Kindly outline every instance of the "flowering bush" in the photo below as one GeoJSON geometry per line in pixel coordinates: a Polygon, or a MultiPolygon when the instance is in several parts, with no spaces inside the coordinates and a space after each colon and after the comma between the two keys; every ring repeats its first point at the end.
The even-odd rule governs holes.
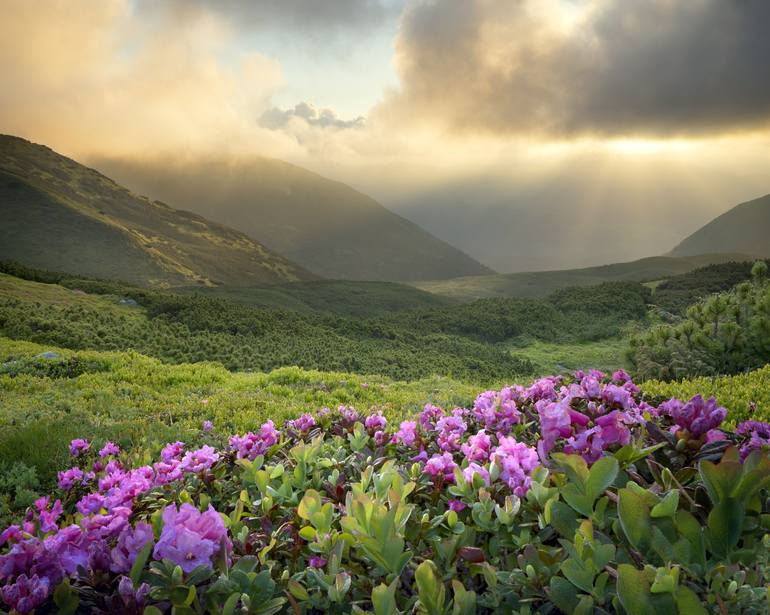
{"type": "Polygon", "coordinates": [[[372,613],[380,615],[414,612],[433,614],[508,613],[758,613],[767,611],[770,574],[770,511],[766,492],[770,486],[770,424],[745,421],[733,432],[723,429],[727,412],[712,399],[670,400],[655,406],[646,402],[628,375],[621,371],[610,376],[594,371],[481,393],[470,408],[443,409],[429,404],[416,418],[392,427],[379,410],[363,413],[350,406],[308,413],[277,427],[271,420],[247,433],[225,438],[212,427],[199,430],[207,442],[197,447],[176,441],[151,450],[122,451],[111,441],[98,446],[80,439],[70,445],[73,467],[59,473],[59,491],[36,501],[23,518],[0,533],[0,597],[11,612],[119,613],[372,613]]]}

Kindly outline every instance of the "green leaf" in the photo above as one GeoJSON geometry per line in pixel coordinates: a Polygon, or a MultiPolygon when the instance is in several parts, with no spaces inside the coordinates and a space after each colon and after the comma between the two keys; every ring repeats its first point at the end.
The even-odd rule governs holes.
{"type": "Polygon", "coordinates": [[[389,585],[381,584],[373,589],[371,597],[375,613],[375,615],[396,615],[399,613],[397,606],[395,595],[398,582],[398,577],[389,585]]]}
{"type": "Polygon", "coordinates": [[[593,583],[594,575],[592,571],[587,569],[582,561],[572,558],[564,561],[561,567],[561,571],[568,580],[579,589],[583,590],[586,593],[591,593],[593,589],[593,583]]]}
{"type": "Polygon", "coordinates": [[[629,541],[634,547],[645,553],[651,545],[652,530],[649,507],[642,497],[630,489],[623,488],[619,492],[618,512],[621,526],[629,541]]]}
{"type": "Polygon", "coordinates": [[[79,597],[73,590],[70,585],[68,579],[64,579],[55,589],[53,593],[54,604],[58,607],[57,612],[62,615],[71,615],[75,613],[79,605],[79,597]]]}
{"type": "Polygon", "coordinates": [[[652,509],[650,514],[652,518],[673,517],[677,511],[679,500],[679,490],[672,490],[664,497],[662,501],[655,505],[652,509]]]}
{"type": "Polygon", "coordinates": [[[452,585],[454,596],[452,615],[475,615],[477,608],[477,597],[475,592],[466,590],[462,583],[456,579],[452,581],[452,585]]]}
{"type": "Polygon", "coordinates": [[[596,461],[591,468],[586,483],[586,494],[591,498],[592,502],[601,495],[615,480],[619,471],[619,465],[616,458],[609,456],[605,456],[596,461]]]}
{"type": "Polygon", "coordinates": [[[141,576],[151,553],[153,548],[153,544],[150,540],[138,553],[136,559],[130,570],[129,577],[133,584],[134,588],[138,588],[140,584],[141,576]]]}
{"type": "Polygon", "coordinates": [[[680,613],[683,615],[708,615],[708,611],[704,607],[701,600],[699,598],[692,590],[685,586],[679,586],[675,597],[676,603],[680,613]]]}

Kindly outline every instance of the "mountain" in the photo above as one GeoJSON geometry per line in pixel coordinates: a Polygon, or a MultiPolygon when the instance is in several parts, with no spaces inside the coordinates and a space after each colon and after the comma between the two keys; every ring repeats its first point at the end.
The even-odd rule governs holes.
{"type": "Polygon", "coordinates": [[[707,252],[741,252],[770,257],[770,194],[738,205],[713,220],[679,243],[671,252],[671,256],[687,256],[707,252]]]}
{"type": "Polygon", "coordinates": [[[712,264],[755,260],[756,256],[745,254],[722,254],[718,253],[684,257],[659,256],[645,258],[634,261],[577,269],[512,273],[487,276],[475,276],[444,280],[418,282],[413,285],[422,290],[460,301],[469,301],[480,298],[499,297],[543,297],[560,288],[597,285],[605,282],[622,281],[650,282],[689,272],[697,268],[712,264]]]}
{"type": "Polygon", "coordinates": [[[243,234],[189,212],[176,210],[161,202],[136,195],[107,177],[47,148],[13,136],[0,135],[0,259],[15,260],[31,266],[83,275],[123,280],[135,284],[159,286],[201,285],[205,286],[269,284],[313,279],[317,277],[243,234]]]}
{"type": "Polygon", "coordinates": [[[352,280],[401,281],[450,278],[459,276],[489,274],[492,270],[365,195],[342,183],[333,181],[300,167],[274,159],[250,158],[242,161],[203,160],[191,163],[170,160],[141,162],[110,160],[93,161],[95,165],[134,189],[180,206],[237,229],[323,277],[352,280]]]}

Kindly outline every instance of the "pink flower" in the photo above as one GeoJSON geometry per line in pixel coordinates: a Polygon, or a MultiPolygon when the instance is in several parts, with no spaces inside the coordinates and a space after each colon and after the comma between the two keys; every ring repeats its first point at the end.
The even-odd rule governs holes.
{"type": "Polygon", "coordinates": [[[486,461],[489,457],[489,453],[491,445],[491,438],[486,434],[484,428],[476,434],[469,437],[466,443],[463,444],[461,448],[463,455],[471,461],[486,461]]]}
{"type": "Polygon", "coordinates": [[[152,542],[154,538],[152,526],[144,522],[138,522],[135,527],[126,526],[119,536],[117,544],[111,551],[111,560],[110,569],[116,573],[125,573],[130,571],[139,553],[148,543],[152,542]]]}
{"type": "Polygon", "coordinates": [[[83,439],[73,439],[70,444],[69,450],[71,456],[76,457],[80,456],[86,453],[90,448],[90,444],[87,440],[83,439]]]}
{"type": "Polygon", "coordinates": [[[507,483],[514,495],[522,497],[526,494],[531,484],[531,475],[533,471],[539,464],[537,451],[524,443],[518,442],[512,437],[500,437],[498,446],[492,452],[491,459],[500,469],[500,478],[507,483]]]}
{"type": "Polygon", "coordinates": [[[393,435],[392,442],[402,444],[405,446],[413,446],[417,439],[417,423],[414,421],[404,421],[400,423],[400,429],[393,435]]]}
{"type": "Polygon", "coordinates": [[[309,559],[309,565],[311,568],[315,568],[319,569],[324,567],[327,563],[327,560],[325,558],[318,556],[311,556],[309,559]]]}
{"type": "Polygon", "coordinates": [[[467,505],[461,501],[454,499],[450,499],[448,502],[448,506],[449,510],[456,512],[460,512],[466,509],[467,505]]]}
{"type": "Polygon", "coordinates": [[[212,431],[214,427],[213,423],[209,420],[205,420],[202,424],[202,431],[207,432],[207,433],[212,431]]]}
{"type": "Polygon", "coordinates": [[[370,433],[384,430],[387,424],[387,419],[383,416],[382,411],[378,411],[376,414],[372,414],[366,417],[365,422],[365,427],[370,433]]]}
{"type": "Polygon", "coordinates": [[[199,566],[212,566],[212,562],[224,550],[227,557],[232,548],[225,526],[221,517],[211,506],[203,513],[189,503],[183,503],[178,510],[175,504],[168,505],[163,511],[163,527],[160,538],[154,548],[154,559],[167,559],[178,565],[187,573],[199,566]]]}
{"type": "Polygon", "coordinates": [[[82,470],[76,466],[65,471],[58,472],[58,484],[59,488],[66,491],[71,489],[75,484],[84,482],[85,476],[82,470]]]}
{"type": "Polygon", "coordinates": [[[176,442],[167,444],[161,451],[161,460],[167,463],[174,459],[180,459],[185,446],[183,442],[178,441],[176,442]]]}
{"type": "Polygon", "coordinates": [[[182,459],[181,468],[184,472],[197,473],[210,469],[219,459],[219,455],[214,448],[208,445],[205,445],[198,450],[187,452],[182,459]]]}
{"type": "Polygon", "coordinates": [[[484,467],[472,461],[463,471],[463,477],[466,482],[472,483],[475,475],[479,475],[483,480],[486,485],[490,485],[490,478],[489,471],[484,467]]]}
{"type": "Polygon", "coordinates": [[[114,443],[108,440],[99,452],[99,457],[104,458],[110,456],[117,456],[120,452],[119,446],[114,443]]]}
{"type": "Polygon", "coordinates": [[[51,590],[51,584],[48,578],[35,575],[29,578],[26,574],[22,574],[12,583],[7,584],[0,589],[0,595],[5,603],[10,607],[11,611],[23,614],[31,613],[46,601],[51,590]]]}
{"type": "Polygon", "coordinates": [[[430,458],[424,465],[423,472],[430,475],[435,479],[440,477],[449,482],[454,482],[454,470],[457,466],[451,454],[446,452],[441,455],[437,454],[430,458]]]}

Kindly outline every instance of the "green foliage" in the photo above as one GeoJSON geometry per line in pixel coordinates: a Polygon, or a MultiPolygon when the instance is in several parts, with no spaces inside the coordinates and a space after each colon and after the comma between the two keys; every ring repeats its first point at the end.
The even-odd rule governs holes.
{"type": "Polygon", "coordinates": [[[761,367],[770,360],[770,284],[759,274],[750,282],[743,282],[728,292],[714,295],[688,308],[686,318],[672,325],[659,325],[631,340],[628,356],[637,375],[642,379],[655,378],[666,380],[705,375],[732,374],[761,367]]]}
{"type": "Polygon", "coordinates": [[[729,410],[727,422],[732,426],[744,420],[770,420],[770,365],[750,372],[729,376],[707,377],[697,377],[684,380],[667,382],[652,380],[642,383],[642,389],[647,396],[654,400],[675,397],[682,399],[689,399],[700,392],[705,397],[715,397],[721,405],[729,410]]]}
{"type": "Polygon", "coordinates": [[[738,284],[752,279],[752,271],[753,263],[748,261],[711,264],[680,275],[674,276],[660,282],[655,288],[653,302],[657,307],[671,314],[678,315],[684,315],[689,306],[715,293],[728,291],[738,284]]]}

